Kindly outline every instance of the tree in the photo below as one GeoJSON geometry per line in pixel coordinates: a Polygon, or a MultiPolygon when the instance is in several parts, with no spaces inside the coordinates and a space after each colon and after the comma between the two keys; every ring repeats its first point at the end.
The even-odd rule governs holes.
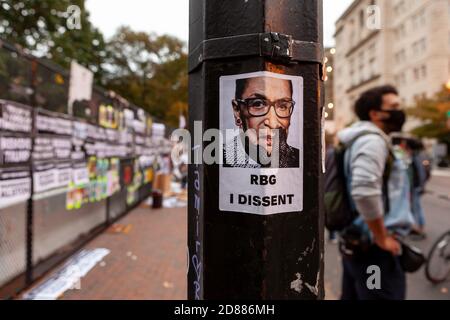
{"type": "Polygon", "coordinates": [[[127,27],[121,27],[107,45],[108,56],[107,63],[108,72],[105,78],[105,85],[133,103],[145,109],[151,114],[165,121],[170,125],[174,126],[178,124],[179,111],[186,115],[187,111],[187,55],[185,51],[185,44],[177,38],[166,35],[159,36],[153,33],[135,32],[127,27]]]}
{"type": "Polygon", "coordinates": [[[444,143],[450,146],[450,129],[447,125],[448,120],[447,118],[450,111],[450,90],[443,86],[443,89],[434,96],[436,97],[422,99],[417,102],[415,107],[408,109],[408,114],[425,122],[424,124],[412,130],[412,133],[420,137],[435,138],[444,143]]]}
{"type": "MultiPolygon", "coordinates": [[[[89,14],[85,9],[85,0],[0,0],[0,37],[11,43],[18,44],[38,57],[45,57],[68,69],[70,61],[74,59],[94,72],[98,83],[116,92],[134,104],[145,109],[155,116],[173,126],[177,125],[180,112],[187,116],[187,56],[184,43],[177,38],[166,35],[160,36],[143,32],[134,32],[126,27],[120,28],[112,39],[106,44],[101,33],[89,22],[89,14]],[[71,5],[80,7],[79,21],[80,29],[70,23],[75,13],[69,9],[71,5]]],[[[3,59],[0,63],[0,77],[5,64],[3,59]]]]}
{"type": "Polygon", "coordinates": [[[50,59],[66,68],[70,66],[70,61],[74,59],[94,72],[98,81],[103,77],[102,62],[106,54],[104,36],[89,22],[89,13],[85,8],[85,0],[0,0],[0,37],[11,43],[18,44],[32,52],[36,56],[50,59]],[[77,6],[81,11],[76,10],[73,5],[77,6]],[[75,24],[71,21],[78,22],[75,24]]]}

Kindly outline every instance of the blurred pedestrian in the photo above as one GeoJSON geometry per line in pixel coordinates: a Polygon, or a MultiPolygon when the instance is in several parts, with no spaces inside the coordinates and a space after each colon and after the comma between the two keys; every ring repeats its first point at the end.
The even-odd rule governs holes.
{"type": "Polygon", "coordinates": [[[188,157],[187,153],[183,153],[179,158],[178,162],[174,168],[174,175],[176,178],[181,184],[181,188],[184,189],[187,187],[188,171],[188,157]]]}
{"type": "Polygon", "coordinates": [[[426,238],[425,227],[425,217],[423,208],[421,202],[421,198],[425,191],[425,187],[428,180],[427,172],[424,163],[426,159],[424,155],[424,147],[421,141],[408,135],[394,135],[392,141],[394,145],[399,147],[405,154],[405,158],[407,159],[411,191],[411,207],[415,222],[411,230],[410,235],[413,240],[421,240],[426,238]]]}
{"type": "Polygon", "coordinates": [[[406,278],[399,259],[401,248],[398,238],[408,234],[413,222],[410,201],[410,186],[408,177],[407,166],[393,151],[388,134],[401,131],[406,119],[405,114],[401,107],[397,90],[391,86],[380,86],[364,92],[355,104],[355,111],[360,120],[337,134],[339,141],[350,148],[345,150],[344,167],[351,204],[358,215],[354,221],[340,233],[340,249],[343,265],[342,300],[368,300],[377,299],[404,300],[406,292],[406,278]],[[379,275],[380,287],[375,289],[369,288],[367,282],[370,275],[368,271],[371,266],[378,266],[381,273],[379,275]]]}
{"type": "Polygon", "coordinates": [[[420,154],[421,153],[414,152],[412,159],[413,180],[412,187],[412,209],[414,216],[415,220],[415,224],[411,232],[412,238],[415,239],[421,240],[426,238],[425,227],[425,216],[421,200],[422,196],[425,191],[426,177],[426,173],[425,169],[423,165],[423,159],[420,154]]]}
{"type": "Polygon", "coordinates": [[[169,195],[171,192],[172,170],[172,164],[170,154],[166,153],[161,154],[163,155],[157,157],[157,170],[154,183],[153,188],[161,191],[163,195],[169,195]]]}

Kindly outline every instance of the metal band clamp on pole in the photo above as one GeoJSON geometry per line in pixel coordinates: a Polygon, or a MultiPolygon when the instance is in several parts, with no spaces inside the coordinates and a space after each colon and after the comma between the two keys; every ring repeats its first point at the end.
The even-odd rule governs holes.
{"type": "Polygon", "coordinates": [[[295,40],[289,35],[273,32],[266,33],[257,33],[226,37],[210,39],[202,41],[192,52],[189,56],[189,72],[193,71],[205,61],[229,58],[256,56],[265,57],[275,61],[280,61],[285,63],[305,62],[323,64],[323,47],[320,43],[295,40]]]}

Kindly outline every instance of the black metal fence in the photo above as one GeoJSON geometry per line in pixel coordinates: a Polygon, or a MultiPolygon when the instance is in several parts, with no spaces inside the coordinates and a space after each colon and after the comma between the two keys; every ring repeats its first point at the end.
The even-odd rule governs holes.
{"type": "Polygon", "coordinates": [[[73,106],[73,115],[68,115],[69,72],[49,62],[37,58],[10,44],[0,42],[0,298],[11,298],[71,254],[83,244],[150,195],[155,162],[159,154],[169,152],[171,147],[170,142],[159,133],[152,132],[153,120],[145,111],[117,96],[98,87],[93,88],[91,100],[76,101],[73,106]]]}

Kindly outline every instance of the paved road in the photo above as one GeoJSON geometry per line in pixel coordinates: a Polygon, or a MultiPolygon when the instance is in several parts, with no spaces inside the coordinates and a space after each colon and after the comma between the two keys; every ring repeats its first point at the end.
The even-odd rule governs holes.
{"type": "MultiPolygon", "coordinates": [[[[450,228],[450,174],[437,172],[434,176],[427,187],[427,193],[423,198],[423,204],[425,212],[427,225],[426,230],[428,236],[426,240],[413,242],[416,246],[428,253],[431,246],[438,236],[450,228]]],[[[435,286],[428,282],[422,269],[413,274],[408,274],[408,280],[407,299],[417,299],[450,300],[450,281],[440,285],[435,286]]],[[[327,243],[325,247],[325,277],[327,293],[327,299],[335,299],[340,296],[341,264],[337,249],[335,244],[327,243]]]]}

